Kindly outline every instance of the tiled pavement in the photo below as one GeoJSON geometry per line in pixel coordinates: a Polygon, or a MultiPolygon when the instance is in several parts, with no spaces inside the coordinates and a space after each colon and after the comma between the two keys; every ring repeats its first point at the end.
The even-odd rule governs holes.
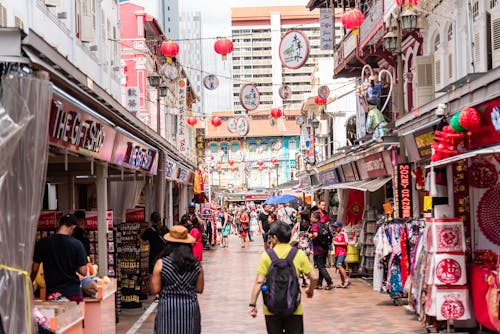
{"type": "MultiPolygon", "coordinates": [[[[260,297],[258,303],[259,315],[254,319],[248,315],[248,304],[252,285],[255,278],[256,268],[263,249],[261,239],[250,244],[249,248],[242,249],[234,236],[228,248],[204,251],[205,291],[199,298],[202,315],[202,330],[203,334],[242,333],[257,334],[266,333],[260,297]]],[[[307,299],[303,294],[305,334],[423,334],[427,332],[410,312],[402,306],[394,306],[388,295],[374,292],[369,285],[360,279],[352,279],[353,284],[347,289],[336,289],[328,291],[316,290],[313,299],[307,299]]],[[[117,333],[122,334],[141,333],[139,334],[153,333],[155,312],[151,313],[137,330],[130,330],[142,314],[141,310],[124,310],[120,316],[120,321],[117,325],[117,333]]],[[[333,275],[335,283],[339,282],[338,275],[333,275]]]]}

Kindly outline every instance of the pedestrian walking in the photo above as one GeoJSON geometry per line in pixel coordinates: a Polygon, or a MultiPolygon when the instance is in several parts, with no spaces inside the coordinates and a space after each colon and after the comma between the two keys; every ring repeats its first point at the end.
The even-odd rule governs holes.
{"type": "Polygon", "coordinates": [[[182,216],[180,224],[186,227],[191,235],[195,238],[195,242],[196,241],[192,247],[193,254],[200,262],[202,261],[203,245],[203,238],[202,234],[203,232],[203,228],[201,224],[202,221],[196,209],[196,203],[190,202],[188,206],[188,213],[182,216]]]}
{"type": "Polygon", "coordinates": [[[271,213],[271,206],[269,205],[265,205],[263,211],[259,214],[258,219],[258,225],[259,233],[262,235],[264,243],[265,250],[268,246],[267,241],[268,243],[268,239],[267,236],[270,226],[268,220],[269,216],[271,213]]]}
{"type": "Polygon", "coordinates": [[[151,274],[153,270],[154,266],[159,255],[165,247],[166,243],[163,237],[167,232],[165,228],[161,226],[161,215],[156,211],[150,214],[150,226],[140,235],[140,239],[145,242],[147,241],[149,244],[149,273],[151,274]]]}
{"type": "Polygon", "coordinates": [[[343,224],[342,222],[336,221],[333,225],[334,231],[337,233],[333,239],[333,244],[335,247],[335,255],[336,259],[335,264],[336,267],[339,271],[341,279],[342,284],[336,287],[346,288],[349,287],[351,283],[345,269],[345,262],[347,254],[348,238],[347,234],[342,230],[343,224]]]}
{"type": "Polygon", "coordinates": [[[267,333],[272,334],[282,333],[291,334],[304,334],[303,315],[298,278],[302,272],[310,279],[311,283],[305,292],[308,299],[313,297],[317,276],[305,253],[290,246],[291,226],[285,223],[275,223],[270,228],[269,232],[272,248],[266,250],[262,255],[257,271],[257,276],[252,291],[249,305],[250,309],[249,313],[253,317],[257,316],[256,302],[262,290],[264,301],[264,311],[267,333]]]}
{"type": "Polygon", "coordinates": [[[244,248],[248,246],[249,223],[249,217],[245,209],[244,208],[240,214],[240,231],[241,247],[244,248]]]}
{"type": "Polygon", "coordinates": [[[179,225],[171,227],[170,232],[165,235],[165,239],[168,243],[160,258],[155,264],[151,281],[151,291],[153,295],[159,294],[159,301],[155,323],[155,334],[201,334],[201,316],[197,294],[202,294],[204,287],[204,276],[203,269],[200,263],[193,255],[192,246],[196,241],[194,237],[190,235],[186,227],[179,225]]]}
{"type": "Polygon", "coordinates": [[[228,247],[228,238],[231,232],[232,227],[232,223],[230,219],[230,216],[227,211],[227,207],[223,207],[222,210],[222,216],[221,220],[222,226],[222,230],[221,234],[222,236],[221,243],[221,247],[223,248],[228,247]]]}
{"type": "Polygon", "coordinates": [[[250,214],[250,226],[249,241],[253,241],[253,239],[252,239],[258,231],[258,214],[255,209],[256,208],[252,208],[250,214]]]}
{"type": "Polygon", "coordinates": [[[323,289],[322,283],[325,279],[327,284],[324,290],[330,290],[334,288],[332,280],[326,268],[326,260],[328,253],[328,248],[332,241],[332,235],[328,221],[324,223],[320,222],[320,212],[316,211],[311,214],[311,224],[310,237],[313,241],[313,254],[315,266],[318,268],[319,274],[318,284],[315,289],[323,289]]]}

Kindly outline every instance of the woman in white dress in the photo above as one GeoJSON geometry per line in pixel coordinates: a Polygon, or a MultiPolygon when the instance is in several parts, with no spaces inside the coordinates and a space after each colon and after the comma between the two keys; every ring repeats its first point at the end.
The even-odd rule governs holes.
{"type": "Polygon", "coordinates": [[[250,232],[253,237],[258,230],[258,215],[255,210],[255,208],[252,208],[250,214],[250,232]]]}

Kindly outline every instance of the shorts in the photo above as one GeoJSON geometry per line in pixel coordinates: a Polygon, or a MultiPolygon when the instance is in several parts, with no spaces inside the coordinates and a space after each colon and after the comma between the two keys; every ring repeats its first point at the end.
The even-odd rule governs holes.
{"type": "Polygon", "coordinates": [[[347,256],[343,255],[341,256],[337,256],[336,261],[336,266],[344,266],[346,257],[347,256]]]}

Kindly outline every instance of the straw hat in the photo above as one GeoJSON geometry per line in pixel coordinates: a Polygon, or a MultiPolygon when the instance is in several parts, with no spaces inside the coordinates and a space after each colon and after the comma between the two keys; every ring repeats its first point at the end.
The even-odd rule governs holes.
{"type": "Polygon", "coordinates": [[[187,243],[192,244],[196,242],[195,238],[189,234],[187,228],[181,225],[175,225],[170,229],[169,233],[168,233],[164,235],[164,239],[170,242],[181,243],[187,243]]]}

